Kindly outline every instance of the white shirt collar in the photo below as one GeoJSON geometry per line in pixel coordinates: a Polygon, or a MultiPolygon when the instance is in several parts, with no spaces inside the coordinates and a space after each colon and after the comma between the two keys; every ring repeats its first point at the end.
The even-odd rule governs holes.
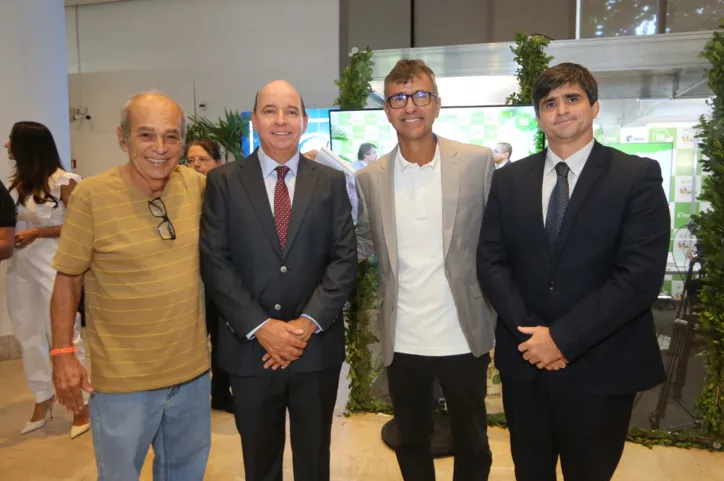
{"type": "Polygon", "coordinates": [[[261,146],[258,147],[258,155],[263,176],[265,178],[272,174],[277,167],[283,165],[289,168],[292,175],[296,177],[299,164],[299,159],[300,155],[298,150],[295,155],[284,164],[281,164],[267,155],[263,150],[261,146]]]}
{"type": "Polygon", "coordinates": [[[503,167],[509,163],[511,161],[507,160],[499,164],[496,164],[495,168],[498,169],[503,167]]]}
{"type": "MultiPolygon", "coordinates": [[[[416,164],[405,159],[402,153],[401,149],[398,144],[396,157],[395,161],[400,171],[404,171],[412,166],[416,164]]],[[[439,161],[440,157],[440,151],[439,142],[437,142],[435,152],[432,161],[420,167],[421,168],[428,167],[434,169],[439,161]]]]}
{"type": "Polygon", "coordinates": [[[567,164],[573,174],[577,177],[580,175],[593,148],[595,143],[595,139],[592,139],[589,143],[582,148],[565,159],[562,159],[549,148],[547,152],[545,163],[545,173],[549,173],[554,170],[556,165],[560,162],[563,162],[567,164]]]}

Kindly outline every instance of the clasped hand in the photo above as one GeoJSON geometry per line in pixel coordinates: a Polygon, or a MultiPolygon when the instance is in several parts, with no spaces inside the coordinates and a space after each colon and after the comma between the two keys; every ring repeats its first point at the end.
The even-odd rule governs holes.
{"type": "Polygon", "coordinates": [[[306,346],[309,339],[316,330],[316,326],[309,318],[302,317],[288,322],[272,319],[266,323],[254,334],[266,352],[262,359],[265,369],[276,370],[280,368],[284,369],[292,362],[298,360],[306,346]]]}
{"type": "Polygon", "coordinates": [[[540,369],[555,370],[563,369],[567,366],[568,362],[563,356],[552,338],[548,327],[539,326],[533,327],[517,327],[520,332],[531,335],[531,338],[518,346],[518,350],[523,354],[523,358],[540,369]]]}

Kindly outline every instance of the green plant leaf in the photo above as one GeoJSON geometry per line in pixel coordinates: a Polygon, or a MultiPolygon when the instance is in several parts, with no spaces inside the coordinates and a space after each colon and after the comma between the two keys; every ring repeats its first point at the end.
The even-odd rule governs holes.
{"type": "Polygon", "coordinates": [[[697,402],[698,414],[702,417],[704,430],[711,435],[724,436],[724,348],[724,276],[724,182],[724,42],[723,23],[705,46],[700,56],[708,60],[712,67],[706,71],[706,77],[714,96],[707,104],[711,110],[708,116],[701,116],[697,126],[702,170],[707,175],[703,180],[700,200],[711,202],[711,210],[692,216],[699,228],[697,232],[698,251],[702,254],[702,287],[700,293],[699,318],[696,333],[701,345],[700,353],[704,363],[704,386],[697,402]]]}
{"type": "Polygon", "coordinates": [[[214,122],[202,116],[193,115],[189,117],[189,126],[187,129],[186,141],[189,142],[194,139],[207,138],[217,143],[228,160],[237,160],[243,158],[242,143],[242,139],[248,135],[248,130],[249,120],[243,116],[240,112],[226,109],[225,108],[223,117],[214,122]]]}
{"type": "Polygon", "coordinates": [[[345,130],[339,126],[335,125],[331,125],[331,140],[339,141],[344,142],[349,142],[349,139],[345,130]]]}
{"type": "MultiPolygon", "coordinates": [[[[516,39],[515,46],[510,47],[515,56],[515,60],[519,66],[516,73],[520,91],[509,95],[506,99],[506,105],[532,105],[532,92],[534,83],[540,74],[547,70],[553,57],[545,55],[545,50],[551,41],[547,38],[540,36],[528,36],[521,32],[516,32],[516,39]]],[[[535,152],[541,151],[545,146],[545,135],[539,130],[536,135],[535,142],[535,152]]]]}
{"type": "Polygon", "coordinates": [[[359,109],[365,108],[367,104],[367,99],[372,92],[371,84],[373,71],[372,67],[374,63],[372,59],[373,53],[368,47],[366,50],[353,53],[351,56],[351,64],[344,69],[339,80],[335,80],[335,84],[339,87],[340,93],[334,104],[344,110],[359,109]]]}

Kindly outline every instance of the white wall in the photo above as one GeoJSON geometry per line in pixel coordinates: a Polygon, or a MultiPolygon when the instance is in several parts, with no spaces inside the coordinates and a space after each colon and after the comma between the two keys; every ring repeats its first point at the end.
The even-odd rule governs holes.
{"type": "MultiPolygon", "coordinates": [[[[31,120],[43,123],[51,130],[64,164],[68,165],[70,153],[68,122],[67,78],[65,74],[66,54],[62,41],[65,35],[63,19],[63,0],[1,0],[0,5],[0,63],[3,69],[0,78],[0,145],[4,144],[14,123],[23,120],[31,120]]],[[[11,334],[12,330],[5,306],[5,272],[7,261],[0,264],[0,337],[11,334]]],[[[0,177],[6,184],[14,165],[7,157],[5,149],[0,149],[0,177]]]]}
{"type": "Polygon", "coordinates": [[[84,176],[92,175],[126,161],[114,138],[121,108],[129,97],[142,90],[159,89],[176,99],[189,114],[194,112],[194,87],[197,103],[206,102],[209,109],[198,113],[215,120],[226,108],[251,111],[256,91],[269,81],[280,78],[290,81],[300,92],[309,108],[331,107],[339,91],[333,82],[339,72],[339,0],[130,0],[125,2],[66,8],[66,19],[70,106],[87,107],[92,120],[71,123],[71,146],[73,158],[77,160],[76,172],[84,176]],[[76,40],[79,40],[80,76],[76,40]]]}

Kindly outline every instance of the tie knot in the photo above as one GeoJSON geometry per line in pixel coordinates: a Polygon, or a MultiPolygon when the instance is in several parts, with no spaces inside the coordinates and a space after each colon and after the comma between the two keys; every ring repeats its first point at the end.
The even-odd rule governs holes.
{"type": "Polygon", "coordinates": [[[278,178],[283,180],[289,171],[289,167],[285,166],[280,166],[275,169],[277,171],[278,177],[278,178]]]}
{"type": "Polygon", "coordinates": [[[560,162],[555,165],[555,169],[557,173],[558,176],[562,177],[566,177],[570,171],[570,167],[564,162],[560,162]]]}

